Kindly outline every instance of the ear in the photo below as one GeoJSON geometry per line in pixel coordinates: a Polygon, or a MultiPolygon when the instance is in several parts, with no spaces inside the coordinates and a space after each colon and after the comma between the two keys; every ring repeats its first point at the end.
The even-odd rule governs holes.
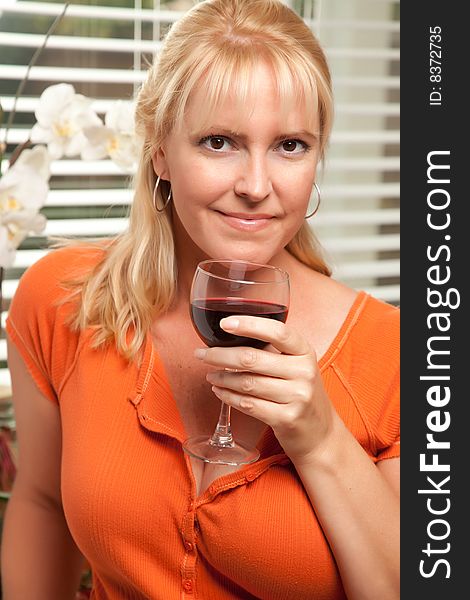
{"type": "Polygon", "coordinates": [[[160,146],[152,156],[152,162],[154,171],[161,179],[169,181],[171,180],[167,161],[164,149],[160,146]]]}

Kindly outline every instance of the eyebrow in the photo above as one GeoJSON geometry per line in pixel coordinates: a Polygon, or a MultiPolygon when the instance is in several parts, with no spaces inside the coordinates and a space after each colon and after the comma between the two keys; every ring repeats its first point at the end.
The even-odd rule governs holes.
{"type": "MultiPolygon", "coordinates": [[[[238,138],[244,141],[248,140],[248,135],[223,127],[215,125],[207,126],[203,131],[195,131],[190,134],[196,137],[207,135],[211,132],[215,134],[220,134],[238,138]]],[[[308,137],[318,141],[319,135],[306,130],[299,130],[279,134],[276,138],[276,140],[291,139],[302,137],[308,137]]]]}

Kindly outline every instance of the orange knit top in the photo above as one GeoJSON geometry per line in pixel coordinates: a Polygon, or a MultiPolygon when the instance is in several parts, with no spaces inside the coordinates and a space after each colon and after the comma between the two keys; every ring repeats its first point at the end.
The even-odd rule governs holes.
{"type": "MultiPolygon", "coordinates": [[[[261,460],[215,480],[198,498],[189,461],[182,449],[185,431],[161,361],[149,333],[140,364],[126,362],[111,344],[99,350],[90,348],[91,329],[73,333],[64,322],[72,306],[60,302],[68,292],[59,284],[78,271],[92,267],[99,257],[97,250],[70,248],[52,252],[32,266],[21,279],[8,316],[7,331],[20,352],[40,392],[59,406],[63,431],[62,462],[62,496],[66,518],[73,537],[93,569],[93,600],[169,600],[192,599],[215,600],[342,600],[346,599],[335,561],[310,502],[291,462],[284,454],[271,429],[267,426],[259,444],[261,460]]],[[[334,342],[319,362],[325,386],[340,416],[374,462],[399,456],[399,310],[360,291],[334,342]]]]}

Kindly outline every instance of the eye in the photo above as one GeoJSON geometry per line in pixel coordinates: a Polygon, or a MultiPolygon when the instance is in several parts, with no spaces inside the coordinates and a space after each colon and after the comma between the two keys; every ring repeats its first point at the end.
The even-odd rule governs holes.
{"type": "Polygon", "coordinates": [[[201,139],[199,143],[205,147],[211,150],[216,151],[226,150],[225,144],[229,144],[229,140],[222,136],[214,135],[210,135],[201,139]]]}
{"type": "Polygon", "coordinates": [[[285,153],[292,154],[298,154],[302,152],[307,152],[310,148],[306,143],[300,140],[296,139],[286,139],[281,142],[280,146],[285,153]]]}

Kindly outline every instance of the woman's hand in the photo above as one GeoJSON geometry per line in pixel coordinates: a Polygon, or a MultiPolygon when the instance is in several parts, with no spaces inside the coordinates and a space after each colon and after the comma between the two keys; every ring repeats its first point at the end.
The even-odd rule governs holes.
{"type": "Polygon", "coordinates": [[[297,331],[285,324],[271,319],[243,315],[224,319],[219,323],[223,329],[231,333],[263,340],[272,345],[273,349],[260,350],[246,347],[217,347],[197,350],[195,355],[209,364],[223,369],[208,374],[207,379],[213,386],[214,393],[224,402],[272,427],[275,435],[292,462],[305,461],[322,447],[332,428],[336,412],[323,387],[315,353],[307,342],[297,331]],[[239,372],[222,370],[231,369],[239,372]]]}
{"type": "MultiPolygon", "coordinates": [[[[228,404],[270,425],[296,470],[334,555],[348,598],[354,600],[399,599],[399,498],[390,483],[338,416],[332,403],[325,392],[314,352],[302,335],[290,326],[267,318],[237,315],[238,327],[229,327],[233,317],[221,320],[222,328],[230,332],[263,340],[273,345],[263,350],[244,347],[212,348],[196,351],[196,355],[210,365],[220,368],[236,369],[241,372],[216,371],[207,376],[219,398],[228,404]]],[[[398,478],[398,464],[390,465],[388,479],[398,478]]]]}

